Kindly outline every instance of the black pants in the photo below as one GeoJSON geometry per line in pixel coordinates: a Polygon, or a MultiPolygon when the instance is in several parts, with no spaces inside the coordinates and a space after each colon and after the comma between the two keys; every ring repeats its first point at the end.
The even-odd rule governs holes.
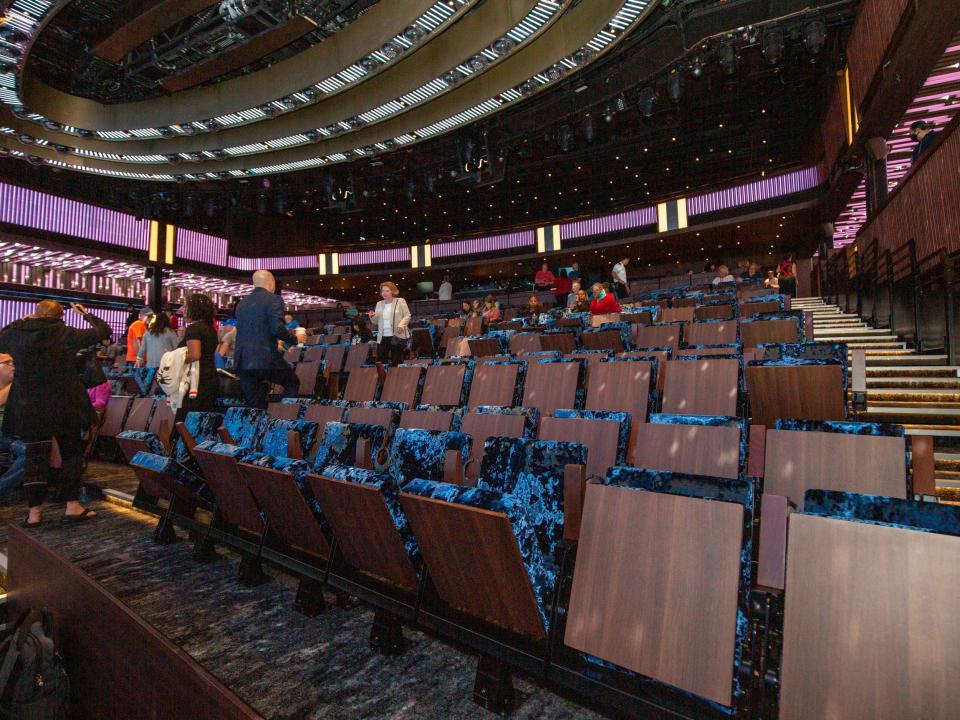
{"type": "Polygon", "coordinates": [[[787,295],[792,298],[796,297],[797,291],[797,282],[796,277],[781,277],[779,281],[779,288],[781,293],[787,295]]]}
{"type": "Polygon", "coordinates": [[[242,390],[246,403],[253,407],[266,408],[268,392],[264,383],[268,382],[282,386],[282,397],[298,397],[300,382],[294,371],[289,367],[277,367],[268,369],[255,369],[243,370],[238,372],[242,390]]]}
{"type": "Polygon", "coordinates": [[[627,285],[619,282],[613,282],[613,288],[615,296],[618,300],[623,299],[629,296],[629,289],[627,285]]]}
{"type": "Polygon", "coordinates": [[[402,355],[403,347],[401,343],[393,344],[393,336],[380,339],[377,348],[377,359],[380,363],[397,365],[402,362],[402,355]]]}
{"type": "MultiPolygon", "coordinates": [[[[52,443],[50,439],[31,441],[25,441],[25,462],[23,484],[28,506],[32,508],[42,505],[46,498],[49,472],[49,458],[52,443]]],[[[83,467],[83,451],[82,442],[79,431],[58,433],[52,436],[57,442],[62,462],[61,470],[62,498],[66,501],[76,501],[79,497],[79,489],[83,467]]]]}

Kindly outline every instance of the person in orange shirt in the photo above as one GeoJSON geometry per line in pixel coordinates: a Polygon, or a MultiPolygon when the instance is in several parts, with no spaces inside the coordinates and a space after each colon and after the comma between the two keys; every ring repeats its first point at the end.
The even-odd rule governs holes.
{"type": "Polygon", "coordinates": [[[127,348],[126,359],[127,363],[132,364],[136,363],[142,340],[148,329],[148,324],[153,315],[153,311],[149,308],[145,307],[139,311],[138,319],[129,326],[127,334],[127,348]]]}

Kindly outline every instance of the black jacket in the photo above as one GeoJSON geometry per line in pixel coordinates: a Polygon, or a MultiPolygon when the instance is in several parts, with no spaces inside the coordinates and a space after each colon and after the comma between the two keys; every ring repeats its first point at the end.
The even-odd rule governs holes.
{"type": "Polygon", "coordinates": [[[237,331],[234,358],[236,370],[269,369],[279,367],[288,367],[278,348],[278,339],[294,345],[297,341],[295,335],[286,328],[283,318],[284,312],[284,304],[282,298],[262,288],[257,288],[240,301],[236,308],[237,331]]]}
{"type": "Polygon", "coordinates": [[[44,440],[63,432],[79,432],[85,428],[90,417],[90,403],[77,367],[77,351],[97,343],[111,335],[109,325],[89,313],[85,318],[91,325],[91,329],[81,330],[68,327],[59,319],[30,317],[15,321],[0,331],[0,352],[12,355],[16,370],[4,418],[3,433],[29,440],[44,440]]]}

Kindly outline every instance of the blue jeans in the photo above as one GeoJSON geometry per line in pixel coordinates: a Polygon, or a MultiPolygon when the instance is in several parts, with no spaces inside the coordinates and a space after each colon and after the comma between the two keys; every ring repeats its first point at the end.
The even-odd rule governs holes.
{"type": "Polygon", "coordinates": [[[22,484],[25,462],[25,446],[21,441],[4,436],[0,440],[0,455],[7,455],[10,462],[8,469],[0,478],[0,494],[13,490],[22,484]]]}

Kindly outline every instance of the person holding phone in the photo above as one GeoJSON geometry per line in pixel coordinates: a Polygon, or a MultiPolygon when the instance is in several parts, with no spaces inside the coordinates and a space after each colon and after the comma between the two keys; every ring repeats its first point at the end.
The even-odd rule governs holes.
{"type": "Polygon", "coordinates": [[[77,353],[110,337],[110,327],[79,304],[70,305],[92,327],[82,330],[69,327],[63,321],[64,310],[57,301],[42,300],[32,315],[13,322],[0,331],[0,352],[11,356],[17,370],[11,388],[3,423],[3,434],[21,437],[25,445],[25,461],[23,481],[29,512],[22,524],[27,528],[40,525],[47,490],[51,441],[56,439],[61,457],[62,496],[66,503],[62,523],[78,523],[96,514],[79,503],[79,494],[83,463],[81,435],[87,428],[90,411],[90,401],[79,374],[75,371],[77,353]]]}

